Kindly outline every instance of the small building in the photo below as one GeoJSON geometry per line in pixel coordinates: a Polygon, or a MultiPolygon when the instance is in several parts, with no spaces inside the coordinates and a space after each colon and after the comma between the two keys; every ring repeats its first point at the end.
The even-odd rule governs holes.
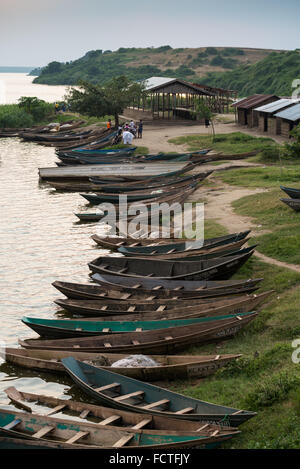
{"type": "Polygon", "coordinates": [[[277,101],[281,98],[275,95],[268,95],[256,94],[241,100],[233,104],[237,111],[237,123],[244,126],[245,125],[250,127],[254,127],[258,126],[258,115],[253,113],[254,109],[260,106],[266,105],[273,102],[277,101]]]}
{"type": "Polygon", "coordinates": [[[187,82],[176,78],[157,77],[153,77],[144,81],[146,94],[142,98],[132,103],[130,107],[126,109],[126,116],[134,118],[149,119],[161,119],[176,120],[180,119],[189,120],[196,120],[195,110],[198,104],[203,103],[207,106],[214,112],[222,113],[229,109],[230,102],[236,94],[232,91],[209,87],[205,85],[187,82]]]}
{"type": "Polygon", "coordinates": [[[281,135],[281,123],[280,119],[276,119],[275,114],[289,108],[295,104],[299,103],[299,100],[291,99],[285,98],[287,99],[281,99],[272,103],[259,107],[253,110],[254,121],[258,123],[259,130],[263,132],[267,132],[272,135],[281,135]]]}
{"type": "Polygon", "coordinates": [[[280,129],[280,133],[283,137],[290,138],[290,133],[299,123],[300,125],[300,103],[298,103],[276,114],[275,113],[275,117],[278,122],[278,124],[277,124],[280,129]]]}

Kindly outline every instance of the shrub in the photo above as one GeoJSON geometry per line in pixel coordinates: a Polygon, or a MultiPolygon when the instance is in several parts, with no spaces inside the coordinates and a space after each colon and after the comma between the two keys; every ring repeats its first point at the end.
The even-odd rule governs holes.
{"type": "Polygon", "coordinates": [[[266,378],[259,383],[253,390],[249,392],[244,401],[246,407],[250,408],[254,410],[258,410],[265,407],[269,407],[278,402],[282,402],[294,388],[298,387],[300,383],[300,378],[295,375],[291,375],[286,372],[280,372],[270,377],[266,378]]]}
{"type": "Polygon", "coordinates": [[[15,128],[30,127],[34,124],[34,120],[32,116],[21,109],[16,105],[4,105],[0,107],[0,128],[15,128]]]}

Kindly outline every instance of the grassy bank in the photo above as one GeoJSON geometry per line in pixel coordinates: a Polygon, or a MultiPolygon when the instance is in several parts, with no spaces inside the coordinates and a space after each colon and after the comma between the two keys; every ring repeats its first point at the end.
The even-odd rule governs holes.
{"type": "MultiPolygon", "coordinates": [[[[220,369],[215,375],[204,380],[179,381],[172,383],[172,389],[188,396],[215,403],[258,412],[257,416],[241,427],[241,435],[225,444],[224,448],[249,449],[297,448],[300,442],[300,401],[299,394],[300,378],[297,365],[292,362],[292,341],[300,337],[300,328],[298,318],[298,306],[300,299],[300,291],[297,287],[300,281],[300,275],[289,270],[266,264],[254,257],[239,271],[235,278],[265,278],[259,291],[275,290],[274,294],[260,312],[258,318],[232,340],[217,344],[212,344],[201,347],[193,347],[184,353],[199,354],[206,353],[210,354],[241,353],[243,357],[224,369],[220,369]]],[[[207,234],[218,233],[220,225],[210,219],[207,229],[207,234]]]]}
{"type": "Polygon", "coordinates": [[[255,151],[261,151],[266,148],[276,146],[276,143],[270,138],[259,138],[244,134],[240,132],[235,132],[228,134],[217,134],[213,140],[212,134],[202,135],[195,135],[178,137],[169,140],[170,143],[177,145],[187,145],[187,151],[209,148],[217,152],[221,152],[227,154],[234,154],[245,153],[255,151]]]}

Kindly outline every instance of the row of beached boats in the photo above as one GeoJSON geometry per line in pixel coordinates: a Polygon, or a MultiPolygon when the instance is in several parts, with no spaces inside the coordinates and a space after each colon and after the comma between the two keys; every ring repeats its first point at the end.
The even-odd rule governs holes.
{"type": "MultiPolygon", "coordinates": [[[[6,389],[7,396],[16,408],[0,409],[0,448],[55,448],[100,449],[183,448],[187,447],[208,448],[213,447],[239,434],[238,426],[255,416],[254,412],[203,401],[156,386],[153,382],[180,379],[203,378],[239,358],[239,354],[189,355],[173,355],[203,344],[227,340],[235,336],[258,316],[258,310],[273,292],[255,294],[263,279],[232,280],[232,276],[253,256],[255,246],[245,247],[250,235],[248,231],[199,241],[176,238],[173,231],[171,238],[103,237],[94,234],[93,239],[99,247],[119,253],[119,257],[101,255],[89,264],[92,283],[79,284],[58,280],[52,285],[66,297],[55,301],[64,311],[64,319],[52,319],[23,317],[23,323],[39,334],[39,338],[20,340],[21,348],[5,348],[4,357],[8,363],[33,370],[67,375],[88,396],[93,400],[94,404],[27,393],[11,388],[6,389]]],[[[84,164],[57,168],[58,171],[67,171],[61,181],[67,186],[55,189],[81,191],[81,184],[92,185],[86,191],[99,187],[93,199],[85,197],[90,203],[102,204],[108,201],[117,206],[119,194],[125,196],[135,203],[143,202],[150,210],[153,202],[166,201],[183,203],[209,174],[204,172],[195,176],[188,173],[199,164],[190,162],[175,169],[171,160],[165,160],[160,171],[158,163],[146,163],[144,172],[128,173],[120,171],[123,166],[114,165],[111,171],[100,170],[91,178],[84,164]]],[[[98,168],[106,168],[110,165],[92,165],[98,168]]],[[[54,174],[51,184],[58,184],[54,174]]]]}
{"type": "Polygon", "coordinates": [[[294,211],[299,212],[300,210],[300,189],[290,188],[282,186],[280,188],[290,197],[288,198],[281,198],[280,200],[294,210],[294,211]]]}

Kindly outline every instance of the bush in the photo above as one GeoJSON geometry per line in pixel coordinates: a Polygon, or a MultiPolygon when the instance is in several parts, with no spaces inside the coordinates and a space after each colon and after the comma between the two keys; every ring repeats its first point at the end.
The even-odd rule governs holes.
{"type": "Polygon", "coordinates": [[[298,387],[300,383],[300,378],[295,375],[290,375],[286,372],[281,372],[276,374],[261,381],[246,397],[244,402],[246,407],[250,408],[253,410],[258,410],[265,407],[269,407],[278,402],[282,402],[294,388],[298,387]]]}
{"type": "Polygon", "coordinates": [[[23,110],[28,114],[32,116],[34,121],[37,122],[43,120],[46,116],[50,114],[53,108],[53,105],[46,102],[35,97],[21,97],[19,100],[19,105],[18,103],[19,108],[23,110]]]}
{"type": "Polygon", "coordinates": [[[32,116],[20,108],[16,105],[2,105],[0,108],[0,128],[15,128],[30,127],[34,124],[34,120],[32,116]]]}

